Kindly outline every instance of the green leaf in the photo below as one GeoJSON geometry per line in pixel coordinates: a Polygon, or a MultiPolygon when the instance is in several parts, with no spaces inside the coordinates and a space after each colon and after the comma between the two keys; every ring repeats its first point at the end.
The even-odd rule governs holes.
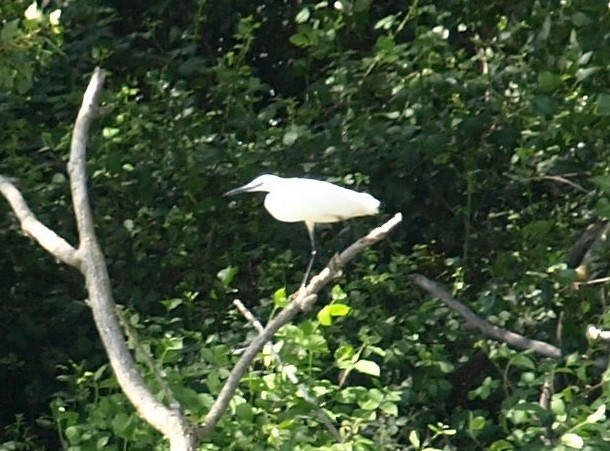
{"type": "MultiPolygon", "coordinates": [[[[522,354],[519,354],[511,358],[510,362],[511,364],[523,369],[535,369],[536,366],[532,360],[526,356],[522,354]]],[[[542,221],[545,222],[547,221],[542,221]]]]}
{"type": "Polygon", "coordinates": [[[79,428],[75,426],[70,426],[65,429],[64,433],[66,437],[71,444],[76,444],[80,443],[81,436],[80,433],[79,428]]]}
{"type": "Polygon", "coordinates": [[[388,30],[393,24],[397,18],[397,16],[395,15],[389,15],[379,20],[375,23],[374,28],[376,30],[382,28],[386,30],[388,30]]]}
{"type": "Polygon", "coordinates": [[[502,439],[494,442],[493,442],[489,448],[490,451],[503,451],[514,450],[515,446],[510,442],[506,440],[502,439]]]}
{"type": "Polygon", "coordinates": [[[344,304],[332,304],[328,306],[329,308],[329,314],[332,316],[339,317],[343,317],[347,315],[350,311],[352,309],[348,306],[344,304]]]}
{"type": "Polygon", "coordinates": [[[117,435],[122,436],[129,426],[130,422],[130,416],[123,412],[120,412],[113,417],[112,422],[112,426],[113,430],[117,435]]]}
{"type": "Polygon", "coordinates": [[[340,285],[337,284],[332,287],[331,292],[331,299],[334,301],[347,299],[347,295],[343,290],[340,285]]]}
{"type": "Polygon", "coordinates": [[[596,423],[605,418],[606,406],[605,404],[601,404],[594,413],[588,415],[586,421],[589,423],[596,423]]]}
{"type": "Polygon", "coordinates": [[[306,22],[309,18],[310,16],[310,12],[309,8],[306,7],[302,9],[297,14],[295,18],[295,22],[298,23],[302,23],[306,22]]]}
{"type": "Polygon", "coordinates": [[[388,415],[394,416],[398,416],[398,408],[396,404],[392,402],[384,402],[380,405],[379,409],[388,415]]]}
{"type": "Polygon", "coordinates": [[[487,423],[487,421],[485,417],[481,416],[477,416],[473,418],[472,418],[470,422],[470,427],[472,430],[479,431],[484,429],[487,423]]]}
{"type": "Polygon", "coordinates": [[[235,409],[235,413],[237,417],[243,420],[250,421],[251,421],[254,415],[253,414],[253,410],[251,405],[246,402],[245,402],[238,404],[235,409]]]}
{"type": "Polygon", "coordinates": [[[328,326],[332,325],[332,316],[330,312],[330,306],[326,305],[319,312],[318,311],[317,318],[320,324],[324,326],[328,326]]]}
{"type": "Polygon", "coordinates": [[[377,409],[380,405],[383,399],[383,394],[380,390],[376,389],[371,389],[366,393],[366,397],[358,402],[359,406],[364,410],[373,410],[377,409]]]}
{"type": "Polygon", "coordinates": [[[604,197],[599,199],[594,208],[595,214],[601,218],[608,219],[610,219],[610,201],[608,198],[604,197]]]}
{"type": "Polygon", "coordinates": [[[582,449],[584,446],[584,440],[578,435],[574,433],[566,433],[561,436],[561,443],[564,445],[574,449],[582,449]]]}
{"type": "Polygon", "coordinates": [[[286,287],[283,287],[278,289],[274,292],[273,297],[274,304],[278,307],[283,307],[288,303],[286,287]]]}
{"type": "Polygon", "coordinates": [[[610,175],[604,175],[602,176],[598,176],[590,178],[589,180],[595,184],[600,188],[601,188],[604,193],[609,194],[610,194],[610,175]]]}
{"type": "Polygon", "coordinates": [[[541,72],[538,76],[538,84],[541,91],[546,92],[550,92],[556,89],[562,84],[562,80],[560,76],[547,71],[541,72]]]}
{"type": "Polygon", "coordinates": [[[418,432],[416,430],[412,430],[409,434],[408,438],[411,445],[415,448],[419,448],[421,444],[421,443],[418,432]]]}
{"type": "Polygon", "coordinates": [[[104,127],[102,131],[102,136],[105,138],[110,138],[114,137],[118,135],[120,131],[120,129],[115,127],[104,127]]]}
{"type": "Polygon", "coordinates": [[[602,68],[594,66],[590,67],[577,69],[576,76],[577,81],[581,82],[588,79],[589,78],[596,73],[602,68]]]}
{"type": "Polygon", "coordinates": [[[337,348],[334,354],[335,359],[340,368],[345,369],[353,363],[353,359],[355,354],[355,349],[350,344],[344,343],[337,348]]]}
{"type": "Polygon", "coordinates": [[[610,116],[610,94],[603,93],[598,95],[596,103],[596,114],[600,116],[605,117],[610,116]]]}
{"type": "Polygon", "coordinates": [[[362,373],[371,375],[376,377],[380,376],[380,368],[378,364],[373,361],[367,360],[360,360],[354,364],[354,369],[362,373]]]}
{"type": "Polygon", "coordinates": [[[108,436],[103,436],[98,439],[96,443],[96,448],[100,450],[106,449],[110,437],[108,436]]]}
{"type": "Polygon", "coordinates": [[[12,40],[17,37],[21,34],[19,27],[19,19],[14,20],[10,21],[3,24],[2,29],[0,33],[0,40],[6,43],[8,41],[12,40]]]}
{"type": "Polygon", "coordinates": [[[308,34],[304,33],[296,33],[292,35],[291,35],[289,39],[290,42],[294,45],[298,47],[306,47],[310,45],[311,43],[308,34]]]}
{"type": "Polygon", "coordinates": [[[551,410],[554,414],[559,415],[565,414],[566,410],[565,403],[563,399],[559,398],[553,398],[550,404],[551,410]]]}
{"type": "Polygon", "coordinates": [[[295,143],[296,141],[299,137],[299,133],[294,130],[292,130],[285,133],[282,141],[284,145],[289,146],[295,143]]]}
{"type": "Polygon", "coordinates": [[[161,301],[161,302],[164,306],[165,307],[167,312],[171,311],[183,304],[183,300],[180,298],[173,298],[175,299],[170,299],[161,301]]]}
{"type": "Polygon", "coordinates": [[[235,267],[231,266],[228,266],[217,272],[217,277],[222,283],[227,288],[232,282],[234,278],[237,274],[239,270],[235,267]]]}
{"type": "Polygon", "coordinates": [[[103,365],[95,371],[93,376],[93,380],[98,381],[102,378],[104,374],[108,367],[106,366],[108,365],[103,365]]]}
{"type": "Polygon", "coordinates": [[[162,341],[165,350],[169,351],[170,350],[179,350],[183,349],[184,346],[183,337],[173,337],[169,336],[171,337],[164,337],[162,341]]]}

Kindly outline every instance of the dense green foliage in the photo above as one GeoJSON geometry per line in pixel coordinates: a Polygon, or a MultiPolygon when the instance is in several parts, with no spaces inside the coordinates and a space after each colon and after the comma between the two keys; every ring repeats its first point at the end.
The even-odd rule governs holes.
{"type": "MultiPolygon", "coordinates": [[[[610,326],[604,285],[574,285],[579,274],[567,265],[571,248],[587,225],[610,216],[610,150],[607,145],[610,122],[610,12],[605,1],[384,1],[356,0],[286,2],[185,0],[154,2],[106,0],[47,1],[43,10],[20,0],[4,0],[0,6],[0,137],[0,173],[15,177],[37,216],[72,243],[76,241],[66,170],[70,133],[86,82],[96,64],[110,72],[102,99],[106,112],[92,131],[89,158],[90,184],[99,236],[107,258],[115,296],[130,324],[134,352],[153,388],[158,390],[140,353],[151,353],[193,421],[203,418],[243,345],[256,334],[230,303],[240,297],[264,322],[286,303],[286,294],[297,288],[309,254],[305,229],[271,220],[257,195],[229,201],[220,194],[264,172],[324,179],[373,194],[383,201],[383,217],[354,220],[348,226],[319,227],[320,262],[394,212],[404,212],[404,224],[390,239],[365,252],[318,302],[318,309],[281,330],[275,345],[347,438],[340,448],[267,353],[258,358],[205,449],[545,449],[552,446],[608,450],[610,424],[603,407],[610,402],[608,371],[595,360],[608,352],[585,338],[586,325],[610,326]],[[492,323],[562,347],[566,358],[558,361],[514,350],[464,326],[462,319],[408,281],[414,271],[445,284],[456,297],[492,323]],[[548,407],[539,401],[547,384],[554,388],[548,407]]],[[[90,317],[80,274],[58,264],[18,231],[18,226],[3,199],[0,203],[0,329],[4,331],[0,359],[0,449],[165,449],[160,436],[138,418],[113,378],[90,317]]],[[[602,251],[595,264],[595,277],[606,276],[602,251]]]]}

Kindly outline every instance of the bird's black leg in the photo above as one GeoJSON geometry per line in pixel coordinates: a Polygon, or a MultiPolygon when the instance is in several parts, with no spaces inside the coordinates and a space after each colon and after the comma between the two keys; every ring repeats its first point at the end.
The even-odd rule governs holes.
{"type": "Polygon", "coordinates": [[[315,258],[317,252],[315,247],[314,226],[312,225],[306,224],[310,240],[311,246],[311,254],[309,262],[301,286],[305,286],[308,280],[315,258]]]}

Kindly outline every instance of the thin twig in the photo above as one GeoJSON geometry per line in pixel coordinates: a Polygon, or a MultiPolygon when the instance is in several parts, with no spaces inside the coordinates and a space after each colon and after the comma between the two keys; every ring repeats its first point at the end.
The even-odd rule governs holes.
{"type": "MultiPolygon", "coordinates": [[[[538,402],[539,406],[546,410],[550,410],[552,397],[554,393],[553,380],[553,374],[551,373],[546,375],[546,377],[544,382],[542,386],[538,402]]],[[[544,441],[545,445],[552,445],[553,433],[552,422],[548,422],[545,426],[545,433],[541,437],[544,441]]]]}
{"type": "Polygon", "coordinates": [[[288,322],[301,311],[306,311],[317,301],[317,293],[341,273],[342,268],[358,254],[368,247],[385,238],[402,220],[402,215],[398,212],[394,217],[381,226],[371,231],[368,235],[352,244],[340,254],[333,257],[327,266],[317,275],[312,278],[307,286],[301,288],[290,297],[291,302],[266,326],[263,333],[253,340],[243,353],[231,372],[212,407],[206,416],[198,432],[198,436],[204,436],[210,433],[228,407],[229,403],[235,392],[241,379],[256,356],[279,329],[288,322]]]}
{"type": "MultiPolygon", "coordinates": [[[[271,340],[267,346],[280,368],[281,373],[285,375],[296,388],[298,393],[306,402],[312,406],[317,417],[332,435],[336,442],[341,443],[344,441],[341,435],[327,414],[320,408],[318,403],[315,398],[311,395],[304,384],[300,383],[296,374],[294,367],[284,363],[279,354],[273,347],[273,343],[271,340]]],[[[264,327],[245,305],[239,299],[235,299],[233,303],[239,311],[246,319],[260,334],[264,333],[264,327]]]]}
{"type": "Polygon", "coordinates": [[[574,182],[563,176],[559,175],[545,175],[547,176],[542,176],[542,180],[543,179],[554,181],[565,184],[579,191],[584,193],[588,193],[590,191],[588,191],[583,187],[575,182],[574,182]]]}
{"type": "Polygon", "coordinates": [[[576,286],[587,285],[591,285],[602,284],[607,282],[610,281],[610,276],[607,277],[599,278],[586,281],[578,282],[574,282],[575,287],[576,286]]]}
{"type": "Polygon", "coordinates": [[[530,350],[542,355],[556,359],[560,359],[562,355],[561,349],[548,343],[542,341],[530,339],[509,330],[498,327],[479,317],[467,307],[455,299],[441,286],[422,275],[418,274],[414,274],[408,277],[417,285],[424,289],[437,298],[465,319],[467,324],[482,331],[484,334],[499,341],[504,342],[517,349],[530,350]]]}
{"type": "Polygon", "coordinates": [[[159,368],[156,364],[152,356],[142,345],[136,332],[131,326],[125,315],[121,306],[117,306],[116,311],[117,316],[122,326],[126,336],[131,340],[135,349],[139,352],[151,371],[155,379],[159,385],[172,409],[179,409],[180,405],[174,396],[168,384],[163,377],[159,368]]]}
{"type": "Polygon", "coordinates": [[[535,177],[526,177],[524,178],[511,176],[510,178],[516,180],[520,182],[539,181],[547,180],[560,183],[565,184],[573,188],[578,191],[585,193],[589,193],[589,191],[579,184],[567,178],[570,177],[581,175],[577,173],[567,173],[565,174],[551,175],[547,175],[535,177]]]}

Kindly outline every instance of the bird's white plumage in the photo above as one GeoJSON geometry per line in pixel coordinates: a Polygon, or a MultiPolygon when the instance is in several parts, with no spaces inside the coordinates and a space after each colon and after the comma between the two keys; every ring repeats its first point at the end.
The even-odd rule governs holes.
{"type": "Polygon", "coordinates": [[[283,222],[296,222],[301,221],[315,223],[329,223],[336,222],[359,216],[372,215],[378,213],[379,202],[369,194],[356,192],[327,182],[315,180],[298,178],[282,179],[278,177],[273,183],[265,199],[264,204],[269,213],[276,219],[283,222]]]}
{"type": "Polygon", "coordinates": [[[285,178],[268,174],[264,174],[245,185],[229,191],[224,195],[232,195],[247,192],[267,192],[264,202],[264,206],[275,219],[284,222],[305,222],[312,245],[312,256],[305,275],[304,284],[311,267],[315,253],[314,230],[316,223],[332,223],[355,217],[378,214],[380,202],[368,193],[362,193],[341,187],[328,182],[302,178],[285,178]]]}
{"type": "Polygon", "coordinates": [[[258,177],[248,184],[225,193],[226,196],[246,192],[268,192],[264,202],[265,207],[274,218],[283,222],[297,222],[302,221],[309,224],[338,222],[354,217],[377,214],[380,202],[368,193],[362,193],[351,190],[323,181],[301,178],[284,178],[269,174],[265,174],[258,177]]]}

